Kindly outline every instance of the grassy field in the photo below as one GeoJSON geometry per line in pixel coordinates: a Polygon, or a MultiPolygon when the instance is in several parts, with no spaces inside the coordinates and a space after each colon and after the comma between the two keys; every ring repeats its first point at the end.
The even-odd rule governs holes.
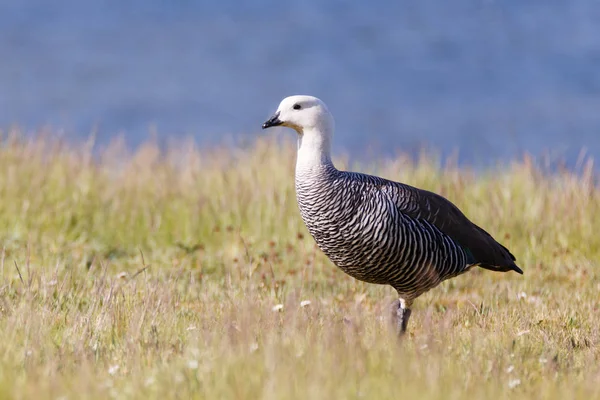
{"type": "Polygon", "coordinates": [[[531,399],[600,398],[600,189],[595,186],[591,163],[584,163],[576,173],[544,174],[527,159],[481,173],[442,164],[427,156],[415,161],[403,155],[375,165],[353,167],[442,193],[513,251],[526,275],[475,270],[447,282],[416,300],[407,337],[398,342],[387,322],[395,292],[391,288],[360,283],[339,272],[316,248],[298,215],[293,184],[294,147],[264,137],[246,148],[200,150],[184,141],[163,152],[150,142],[132,154],[115,144],[94,158],[88,145],[71,146],[43,137],[28,139],[4,133],[0,150],[0,399],[103,399],[107,398],[252,399],[421,399],[508,398],[531,399]]]}

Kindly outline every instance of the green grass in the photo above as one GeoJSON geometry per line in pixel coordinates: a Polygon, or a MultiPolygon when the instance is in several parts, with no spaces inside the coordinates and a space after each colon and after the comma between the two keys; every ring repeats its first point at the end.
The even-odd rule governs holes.
{"type": "Polygon", "coordinates": [[[581,167],[579,173],[544,174],[527,159],[480,173],[441,164],[429,157],[414,161],[404,155],[374,166],[352,167],[442,193],[513,251],[526,275],[476,270],[446,282],[419,298],[414,306],[408,335],[399,343],[388,324],[394,289],[357,282],[336,269],[318,250],[303,225],[296,207],[293,179],[294,147],[265,137],[244,148],[199,150],[186,141],[163,151],[150,142],[132,154],[115,144],[95,158],[87,145],[71,146],[44,136],[28,140],[18,135],[4,135],[0,149],[0,398],[73,399],[137,398],[330,399],[344,398],[407,399],[519,398],[528,399],[598,398],[600,394],[600,190],[595,186],[591,162],[581,167]]]}

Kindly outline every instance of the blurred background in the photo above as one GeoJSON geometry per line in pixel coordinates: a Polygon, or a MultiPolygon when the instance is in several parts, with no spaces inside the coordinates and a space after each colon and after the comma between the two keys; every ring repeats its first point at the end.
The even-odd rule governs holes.
{"type": "Polygon", "coordinates": [[[591,157],[600,155],[600,2],[596,0],[382,0],[360,1],[305,0],[293,2],[266,0],[233,0],[211,1],[173,0],[88,1],[72,0],[1,0],[0,5],[0,127],[5,130],[14,124],[31,133],[47,126],[79,139],[95,132],[101,144],[122,133],[130,146],[136,146],[156,130],[159,140],[192,136],[202,145],[219,143],[230,138],[247,140],[262,134],[260,124],[275,110],[281,98],[293,94],[312,94],[324,99],[337,120],[336,150],[358,158],[392,155],[399,151],[417,152],[426,145],[447,155],[458,149],[461,164],[487,165],[519,157],[525,151],[575,163],[583,147],[591,157]]]}

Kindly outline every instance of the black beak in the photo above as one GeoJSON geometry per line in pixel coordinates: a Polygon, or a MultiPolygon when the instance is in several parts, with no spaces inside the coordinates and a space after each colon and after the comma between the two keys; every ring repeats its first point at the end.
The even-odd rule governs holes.
{"type": "Polygon", "coordinates": [[[279,119],[280,112],[276,112],[270,119],[263,123],[262,128],[263,129],[268,129],[266,128],[282,125],[283,122],[279,119]]]}

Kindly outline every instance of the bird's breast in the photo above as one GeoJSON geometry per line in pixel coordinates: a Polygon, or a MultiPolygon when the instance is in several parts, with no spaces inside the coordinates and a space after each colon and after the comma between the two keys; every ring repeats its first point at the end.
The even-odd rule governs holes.
{"type": "Polygon", "coordinates": [[[361,276],[365,271],[364,267],[370,264],[376,265],[383,255],[390,251],[391,242],[388,236],[381,233],[393,233],[393,216],[384,202],[378,202],[376,196],[371,196],[361,188],[351,183],[337,182],[313,182],[309,184],[302,182],[296,182],[297,199],[301,215],[307,228],[321,250],[339,267],[349,274],[361,280],[370,280],[368,276],[361,276]]]}

